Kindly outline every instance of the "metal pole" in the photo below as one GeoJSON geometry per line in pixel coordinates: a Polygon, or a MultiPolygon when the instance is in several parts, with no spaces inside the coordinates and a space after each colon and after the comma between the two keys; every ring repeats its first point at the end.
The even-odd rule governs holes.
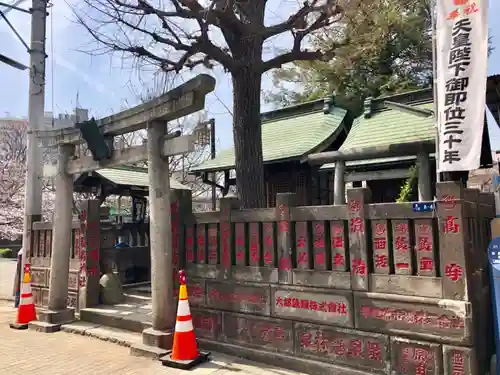
{"type": "MultiPolygon", "coordinates": [[[[215,134],[215,119],[212,119],[209,121],[210,125],[210,132],[211,140],[210,138],[211,154],[211,159],[215,159],[216,155],[216,146],[215,141],[216,143],[215,134]]],[[[212,172],[212,209],[214,212],[217,208],[216,195],[216,188],[215,184],[216,180],[216,172],[212,172]]]]}
{"type": "Polygon", "coordinates": [[[42,151],[34,132],[40,128],[43,122],[44,116],[45,94],[45,63],[46,55],[45,51],[46,25],[47,10],[48,0],[32,0],[31,32],[30,65],[29,99],[28,120],[27,151],[27,165],[25,189],[25,209],[23,235],[23,268],[31,248],[31,228],[33,220],[40,220],[41,212],[42,188],[42,174],[43,170],[42,157],[42,151]]]}
{"type": "Polygon", "coordinates": [[[436,133],[435,151],[436,173],[436,182],[441,182],[441,179],[439,171],[439,141],[440,137],[438,123],[439,114],[438,101],[437,78],[437,32],[436,13],[437,9],[436,5],[438,0],[432,0],[431,5],[432,9],[431,10],[432,37],[432,55],[433,77],[433,94],[434,110],[436,133]]]}

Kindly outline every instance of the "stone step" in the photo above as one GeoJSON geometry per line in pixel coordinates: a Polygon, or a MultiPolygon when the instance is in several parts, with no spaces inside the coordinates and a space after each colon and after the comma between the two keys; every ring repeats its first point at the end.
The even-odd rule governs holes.
{"type": "Polygon", "coordinates": [[[83,321],[76,321],[61,326],[61,331],[95,338],[105,341],[111,342],[122,346],[129,347],[142,344],[142,334],[121,329],[101,325],[83,321]]]}
{"type": "Polygon", "coordinates": [[[83,322],[92,323],[96,325],[110,327],[120,329],[131,332],[140,333],[145,329],[151,327],[151,323],[144,320],[144,318],[137,314],[124,315],[122,311],[118,311],[111,309],[106,309],[102,307],[98,308],[86,308],[80,310],[80,320],[83,322]]]}

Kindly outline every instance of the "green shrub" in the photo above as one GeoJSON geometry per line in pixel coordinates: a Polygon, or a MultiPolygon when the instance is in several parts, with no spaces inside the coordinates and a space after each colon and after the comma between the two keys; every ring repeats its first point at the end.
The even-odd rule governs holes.
{"type": "Polygon", "coordinates": [[[0,249],[0,258],[15,258],[15,252],[10,249],[0,249]]]}

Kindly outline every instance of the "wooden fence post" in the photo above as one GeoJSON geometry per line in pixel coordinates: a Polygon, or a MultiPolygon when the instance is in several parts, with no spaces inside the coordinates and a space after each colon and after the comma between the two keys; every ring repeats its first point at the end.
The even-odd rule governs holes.
{"type": "Polygon", "coordinates": [[[280,284],[292,284],[292,267],[293,252],[292,245],[293,241],[291,224],[290,207],[296,206],[297,198],[295,193],[278,193],[276,199],[276,206],[275,211],[278,230],[277,229],[278,276],[280,284]]]}
{"type": "Polygon", "coordinates": [[[349,240],[350,268],[351,275],[352,289],[360,291],[369,291],[369,274],[371,262],[371,257],[368,253],[368,242],[370,227],[365,218],[367,216],[366,209],[366,204],[370,203],[371,195],[371,191],[367,188],[355,188],[347,190],[347,201],[349,240]]]}

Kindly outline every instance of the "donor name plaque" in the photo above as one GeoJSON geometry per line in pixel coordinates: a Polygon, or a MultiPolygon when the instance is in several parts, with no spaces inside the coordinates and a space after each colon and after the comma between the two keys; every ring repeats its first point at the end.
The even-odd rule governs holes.
{"type": "Polygon", "coordinates": [[[282,289],[275,289],[273,295],[273,315],[279,317],[296,318],[303,321],[308,321],[321,322],[346,327],[353,327],[352,312],[352,300],[346,296],[341,294],[323,293],[313,293],[282,289]]]}

